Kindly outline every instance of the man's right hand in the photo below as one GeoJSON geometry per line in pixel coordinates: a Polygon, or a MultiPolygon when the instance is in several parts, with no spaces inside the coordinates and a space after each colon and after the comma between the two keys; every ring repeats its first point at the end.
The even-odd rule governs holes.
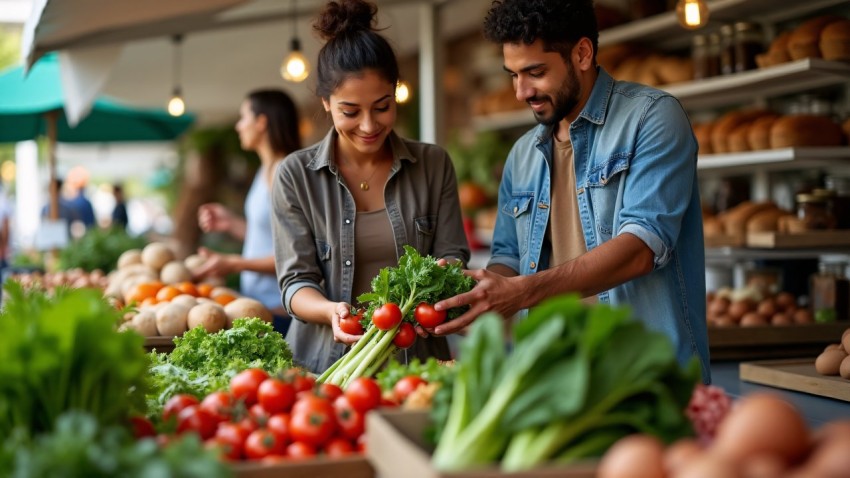
{"type": "Polygon", "coordinates": [[[435,310],[445,310],[470,304],[470,309],[458,317],[427,331],[433,335],[442,336],[461,331],[481,315],[487,312],[495,312],[506,318],[512,317],[520,310],[525,308],[522,302],[527,296],[522,290],[522,277],[506,277],[498,273],[483,269],[481,270],[465,270],[464,274],[478,281],[471,291],[446,299],[435,304],[435,310]]]}

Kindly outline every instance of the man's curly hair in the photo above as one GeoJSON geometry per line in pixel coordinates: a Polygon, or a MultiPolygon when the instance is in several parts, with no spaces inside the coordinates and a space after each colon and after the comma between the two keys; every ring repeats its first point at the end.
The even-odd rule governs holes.
{"type": "Polygon", "coordinates": [[[583,37],[587,37],[593,43],[594,57],[598,47],[598,28],[593,6],[593,0],[495,0],[488,12],[484,22],[484,35],[487,40],[498,44],[515,43],[531,44],[538,39],[542,40],[546,51],[557,51],[568,61],[571,48],[583,37]]]}

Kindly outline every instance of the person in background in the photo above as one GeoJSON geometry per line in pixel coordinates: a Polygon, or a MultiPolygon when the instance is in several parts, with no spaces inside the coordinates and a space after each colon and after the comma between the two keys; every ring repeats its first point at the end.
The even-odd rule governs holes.
{"type": "MultiPolygon", "coordinates": [[[[316,91],[334,124],[321,142],[289,156],[278,168],[273,188],[275,255],[283,303],[294,319],[287,337],[295,362],[315,373],[323,372],[346,352],[347,346],[360,338],[341,332],[339,320],[349,316],[353,298],[371,289],[371,281],[383,267],[396,266],[406,244],[436,258],[466,262],[470,255],[463,229],[455,174],[449,155],[439,146],[402,139],[393,131],[397,112],[395,89],[400,75],[395,55],[387,40],[374,30],[376,5],[362,0],[329,1],[313,25],[326,42],[318,54],[316,91]]],[[[451,358],[445,338],[420,339],[408,352],[419,357],[451,358]]]]}
{"type": "Polygon", "coordinates": [[[10,256],[11,234],[11,228],[13,212],[13,205],[6,193],[5,188],[0,180],[0,272],[8,266],[8,260],[10,256]]]}
{"type": "Polygon", "coordinates": [[[506,0],[493,2],[484,22],[485,38],[502,46],[505,70],[512,79],[517,99],[527,103],[540,124],[518,140],[509,154],[500,185],[498,211],[488,268],[468,273],[479,282],[472,291],[435,304],[439,310],[470,304],[469,312],[432,330],[440,336],[462,330],[484,312],[495,311],[508,318],[557,294],[577,293],[591,301],[630,306],[633,314],[650,328],[668,334],[682,363],[698,356],[706,383],[710,380],[705,303],[704,245],[696,168],[698,147],[685,111],[674,96],[643,85],[617,81],[596,64],[598,34],[592,0],[506,0]]]}
{"type": "Polygon", "coordinates": [[[96,224],[96,220],[93,207],[85,192],[88,183],[89,173],[83,168],[78,166],[71,169],[68,173],[65,183],[67,190],[67,198],[66,202],[67,206],[73,210],[75,219],[81,222],[84,227],[83,233],[96,224]]]}
{"type": "Polygon", "coordinates": [[[207,260],[194,274],[200,279],[210,276],[222,277],[231,273],[240,273],[240,291],[243,295],[259,300],[273,313],[275,329],[285,335],[289,325],[289,318],[281,305],[280,292],[275,274],[275,262],[271,220],[271,201],[270,188],[274,172],[286,155],[300,149],[299,118],[295,103],[283,90],[257,90],[249,93],[240,106],[239,119],[235,126],[242,149],[257,152],[261,163],[245,201],[243,218],[233,213],[220,203],[206,203],[198,209],[198,223],[203,232],[223,232],[243,241],[242,254],[221,254],[205,248],[200,248],[198,253],[207,260]]]}
{"type": "Polygon", "coordinates": [[[118,227],[126,230],[128,223],[128,214],[122,185],[118,184],[113,184],[113,193],[115,200],[115,205],[111,214],[111,223],[113,227],[118,227]]]}

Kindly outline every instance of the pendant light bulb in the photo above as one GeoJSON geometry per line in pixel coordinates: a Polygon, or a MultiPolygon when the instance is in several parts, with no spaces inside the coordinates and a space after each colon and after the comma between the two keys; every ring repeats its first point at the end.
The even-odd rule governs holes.
{"type": "Polygon", "coordinates": [[[182,116],[185,112],[185,103],[183,99],[179,89],[175,89],[174,93],[170,99],[167,106],[167,110],[170,115],[177,117],[182,116]]]}
{"type": "Polygon", "coordinates": [[[676,7],[676,13],[679,23],[684,27],[690,29],[696,29],[706,25],[709,17],[709,10],[705,0],[678,0],[676,7]]]}
{"type": "Polygon", "coordinates": [[[410,96],[410,89],[407,83],[403,81],[399,80],[396,88],[395,95],[397,103],[401,104],[405,103],[409,100],[410,96]]]}
{"type": "Polygon", "coordinates": [[[292,82],[303,82],[309,75],[309,65],[304,55],[301,53],[300,42],[297,38],[293,38],[292,42],[291,51],[281,66],[280,73],[284,80],[292,82]]]}

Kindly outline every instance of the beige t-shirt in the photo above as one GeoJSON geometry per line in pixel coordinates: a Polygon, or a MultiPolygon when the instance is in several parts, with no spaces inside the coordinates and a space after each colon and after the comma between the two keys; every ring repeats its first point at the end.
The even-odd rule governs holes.
{"type": "Polygon", "coordinates": [[[393,233],[386,209],[356,213],[355,232],[355,263],[352,298],[356,303],[356,298],[360,295],[371,290],[371,280],[377,276],[380,270],[385,267],[393,267],[397,265],[396,250],[393,233]]]}
{"type": "Polygon", "coordinates": [[[549,226],[552,249],[550,260],[550,269],[576,258],[587,251],[579,214],[578,202],[576,194],[576,181],[574,169],[574,155],[570,139],[560,143],[556,138],[554,151],[551,184],[551,200],[549,226]]]}

